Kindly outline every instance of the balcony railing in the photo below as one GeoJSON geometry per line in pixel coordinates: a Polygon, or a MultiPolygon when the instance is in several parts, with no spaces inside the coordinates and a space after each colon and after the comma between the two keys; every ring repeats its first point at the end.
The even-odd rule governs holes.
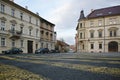
{"type": "Polygon", "coordinates": [[[3,34],[8,35],[9,34],[7,30],[0,30],[0,34],[3,34]]]}
{"type": "Polygon", "coordinates": [[[12,34],[10,34],[10,38],[15,39],[20,39],[22,32],[20,31],[14,30],[10,30],[8,31],[12,34]]]}

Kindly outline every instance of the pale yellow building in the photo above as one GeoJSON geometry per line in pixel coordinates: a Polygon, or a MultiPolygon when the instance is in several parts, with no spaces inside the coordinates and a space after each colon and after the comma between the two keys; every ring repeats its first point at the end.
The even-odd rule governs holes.
{"type": "Polygon", "coordinates": [[[76,43],[78,43],[77,48],[77,52],[120,52],[120,6],[115,6],[111,7],[105,8],[100,9],[92,10],[90,14],[86,17],[85,18],[83,10],[81,11],[80,18],[79,17],[77,28],[76,27],[78,38],[77,36],[78,40],[76,43]]]}
{"type": "MultiPolygon", "coordinates": [[[[21,48],[23,51],[23,53],[34,53],[35,50],[39,48],[41,48],[41,44],[40,40],[41,42],[40,31],[41,33],[40,29],[41,23],[42,25],[41,20],[42,19],[38,14],[38,13],[36,14],[27,9],[27,8],[28,7],[24,8],[13,2],[13,0],[9,1],[11,0],[0,0],[0,53],[2,53],[2,51],[10,49],[13,47],[21,48]]],[[[53,37],[53,32],[52,35],[53,37]]],[[[51,40],[51,37],[50,38],[51,40]]]]}

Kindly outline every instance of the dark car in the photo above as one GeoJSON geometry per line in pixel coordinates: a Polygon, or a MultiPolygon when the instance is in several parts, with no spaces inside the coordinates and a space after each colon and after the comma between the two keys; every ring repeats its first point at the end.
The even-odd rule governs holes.
{"type": "Polygon", "coordinates": [[[23,53],[22,49],[18,48],[11,48],[10,50],[2,51],[4,54],[16,54],[23,53]]]}
{"type": "Polygon", "coordinates": [[[44,53],[49,53],[50,52],[48,48],[41,48],[36,50],[35,49],[35,54],[44,53]]]}
{"type": "Polygon", "coordinates": [[[59,50],[50,50],[50,53],[59,53],[59,50]]]}

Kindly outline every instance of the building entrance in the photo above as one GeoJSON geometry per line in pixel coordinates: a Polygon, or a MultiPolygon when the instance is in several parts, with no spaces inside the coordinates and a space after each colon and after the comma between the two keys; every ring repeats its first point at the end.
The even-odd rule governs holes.
{"type": "Polygon", "coordinates": [[[118,43],[114,41],[110,42],[109,41],[108,47],[108,51],[111,52],[118,52],[118,43]]]}
{"type": "Polygon", "coordinates": [[[33,41],[28,40],[27,43],[27,49],[28,47],[27,51],[28,49],[28,53],[33,53],[33,41]]]}

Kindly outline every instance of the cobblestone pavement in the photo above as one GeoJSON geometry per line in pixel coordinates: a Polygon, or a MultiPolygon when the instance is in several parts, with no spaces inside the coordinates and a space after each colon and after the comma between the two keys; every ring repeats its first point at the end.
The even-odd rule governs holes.
{"type": "Polygon", "coordinates": [[[49,80],[120,80],[120,53],[59,53],[55,54],[32,54],[8,55],[0,55],[0,63],[14,66],[20,68],[24,70],[27,70],[35,74],[41,75],[49,80]]]}

